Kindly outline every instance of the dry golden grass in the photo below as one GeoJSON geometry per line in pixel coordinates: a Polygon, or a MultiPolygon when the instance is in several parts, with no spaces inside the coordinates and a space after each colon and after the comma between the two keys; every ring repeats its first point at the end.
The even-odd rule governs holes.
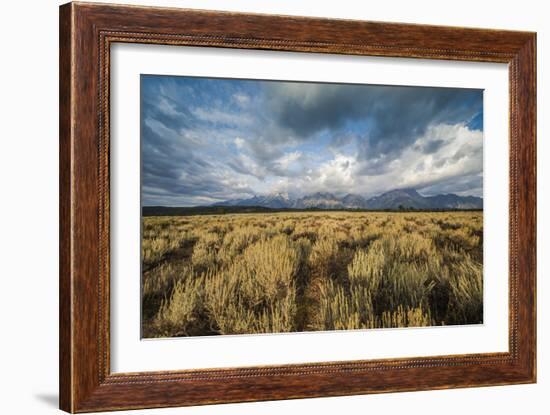
{"type": "Polygon", "coordinates": [[[142,256],[143,260],[142,301],[144,337],[158,337],[401,327],[467,324],[481,323],[483,316],[483,218],[481,212],[395,213],[355,212],[288,212],[267,214],[240,214],[169,217],[145,217],[143,223],[142,256]]]}

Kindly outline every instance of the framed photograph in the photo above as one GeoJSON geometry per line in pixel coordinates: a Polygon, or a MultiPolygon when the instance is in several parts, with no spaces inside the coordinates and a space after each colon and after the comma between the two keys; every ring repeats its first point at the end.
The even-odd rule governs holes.
{"type": "Polygon", "coordinates": [[[70,3],[60,7],[60,407],[68,413],[528,383],[536,382],[536,34],[524,32],[80,3],[70,3]]]}

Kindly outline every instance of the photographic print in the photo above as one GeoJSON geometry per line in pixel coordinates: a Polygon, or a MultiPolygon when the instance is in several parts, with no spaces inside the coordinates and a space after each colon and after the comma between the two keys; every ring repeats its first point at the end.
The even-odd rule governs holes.
{"type": "Polygon", "coordinates": [[[142,211],[141,270],[141,337],[152,338],[483,324],[483,89],[324,83],[141,75],[141,207],[142,211]]]}

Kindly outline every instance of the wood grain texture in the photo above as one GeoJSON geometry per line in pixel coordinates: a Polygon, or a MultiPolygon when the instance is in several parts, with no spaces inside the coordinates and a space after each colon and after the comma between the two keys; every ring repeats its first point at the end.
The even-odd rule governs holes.
{"type": "Polygon", "coordinates": [[[536,217],[536,37],[533,33],[401,24],[197,11],[175,9],[71,3],[60,8],[60,407],[67,412],[77,412],[326,396],[534,382],[536,377],[535,289],[536,217]],[[110,45],[116,42],[160,44],[439,59],[509,63],[510,73],[510,352],[504,353],[288,365],[278,366],[137,373],[110,373],[109,340],[109,89],[110,45]]]}
{"type": "Polygon", "coordinates": [[[71,301],[72,297],[71,280],[71,261],[72,249],[70,233],[71,216],[71,153],[72,129],[71,122],[73,118],[71,106],[72,98],[71,94],[72,90],[71,83],[72,75],[71,71],[72,41],[72,21],[69,6],[60,9],[59,70],[59,98],[60,106],[59,121],[60,141],[59,168],[60,172],[59,181],[60,194],[59,207],[59,237],[60,249],[59,268],[60,272],[59,295],[59,341],[60,357],[59,362],[60,384],[60,407],[66,410],[71,410],[73,401],[72,392],[73,377],[72,364],[72,323],[71,319],[72,311],[71,301]]]}

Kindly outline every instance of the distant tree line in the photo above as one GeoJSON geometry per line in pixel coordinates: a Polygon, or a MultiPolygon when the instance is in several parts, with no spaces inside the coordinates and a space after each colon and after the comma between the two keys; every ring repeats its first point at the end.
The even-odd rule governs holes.
{"type": "Polygon", "coordinates": [[[360,212],[444,212],[467,211],[481,211],[484,209],[451,209],[447,208],[435,209],[423,209],[400,204],[397,209],[366,209],[362,208],[352,209],[344,209],[340,208],[336,209],[310,208],[301,209],[287,208],[271,208],[255,206],[208,206],[186,207],[150,206],[142,206],[142,216],[146,217],[151,216],[181,216],[204,215],[217,215],[241,213],[265,213],[288,212],[319,212],[326,211],[333,212],[337,211],[360,212]]]}

